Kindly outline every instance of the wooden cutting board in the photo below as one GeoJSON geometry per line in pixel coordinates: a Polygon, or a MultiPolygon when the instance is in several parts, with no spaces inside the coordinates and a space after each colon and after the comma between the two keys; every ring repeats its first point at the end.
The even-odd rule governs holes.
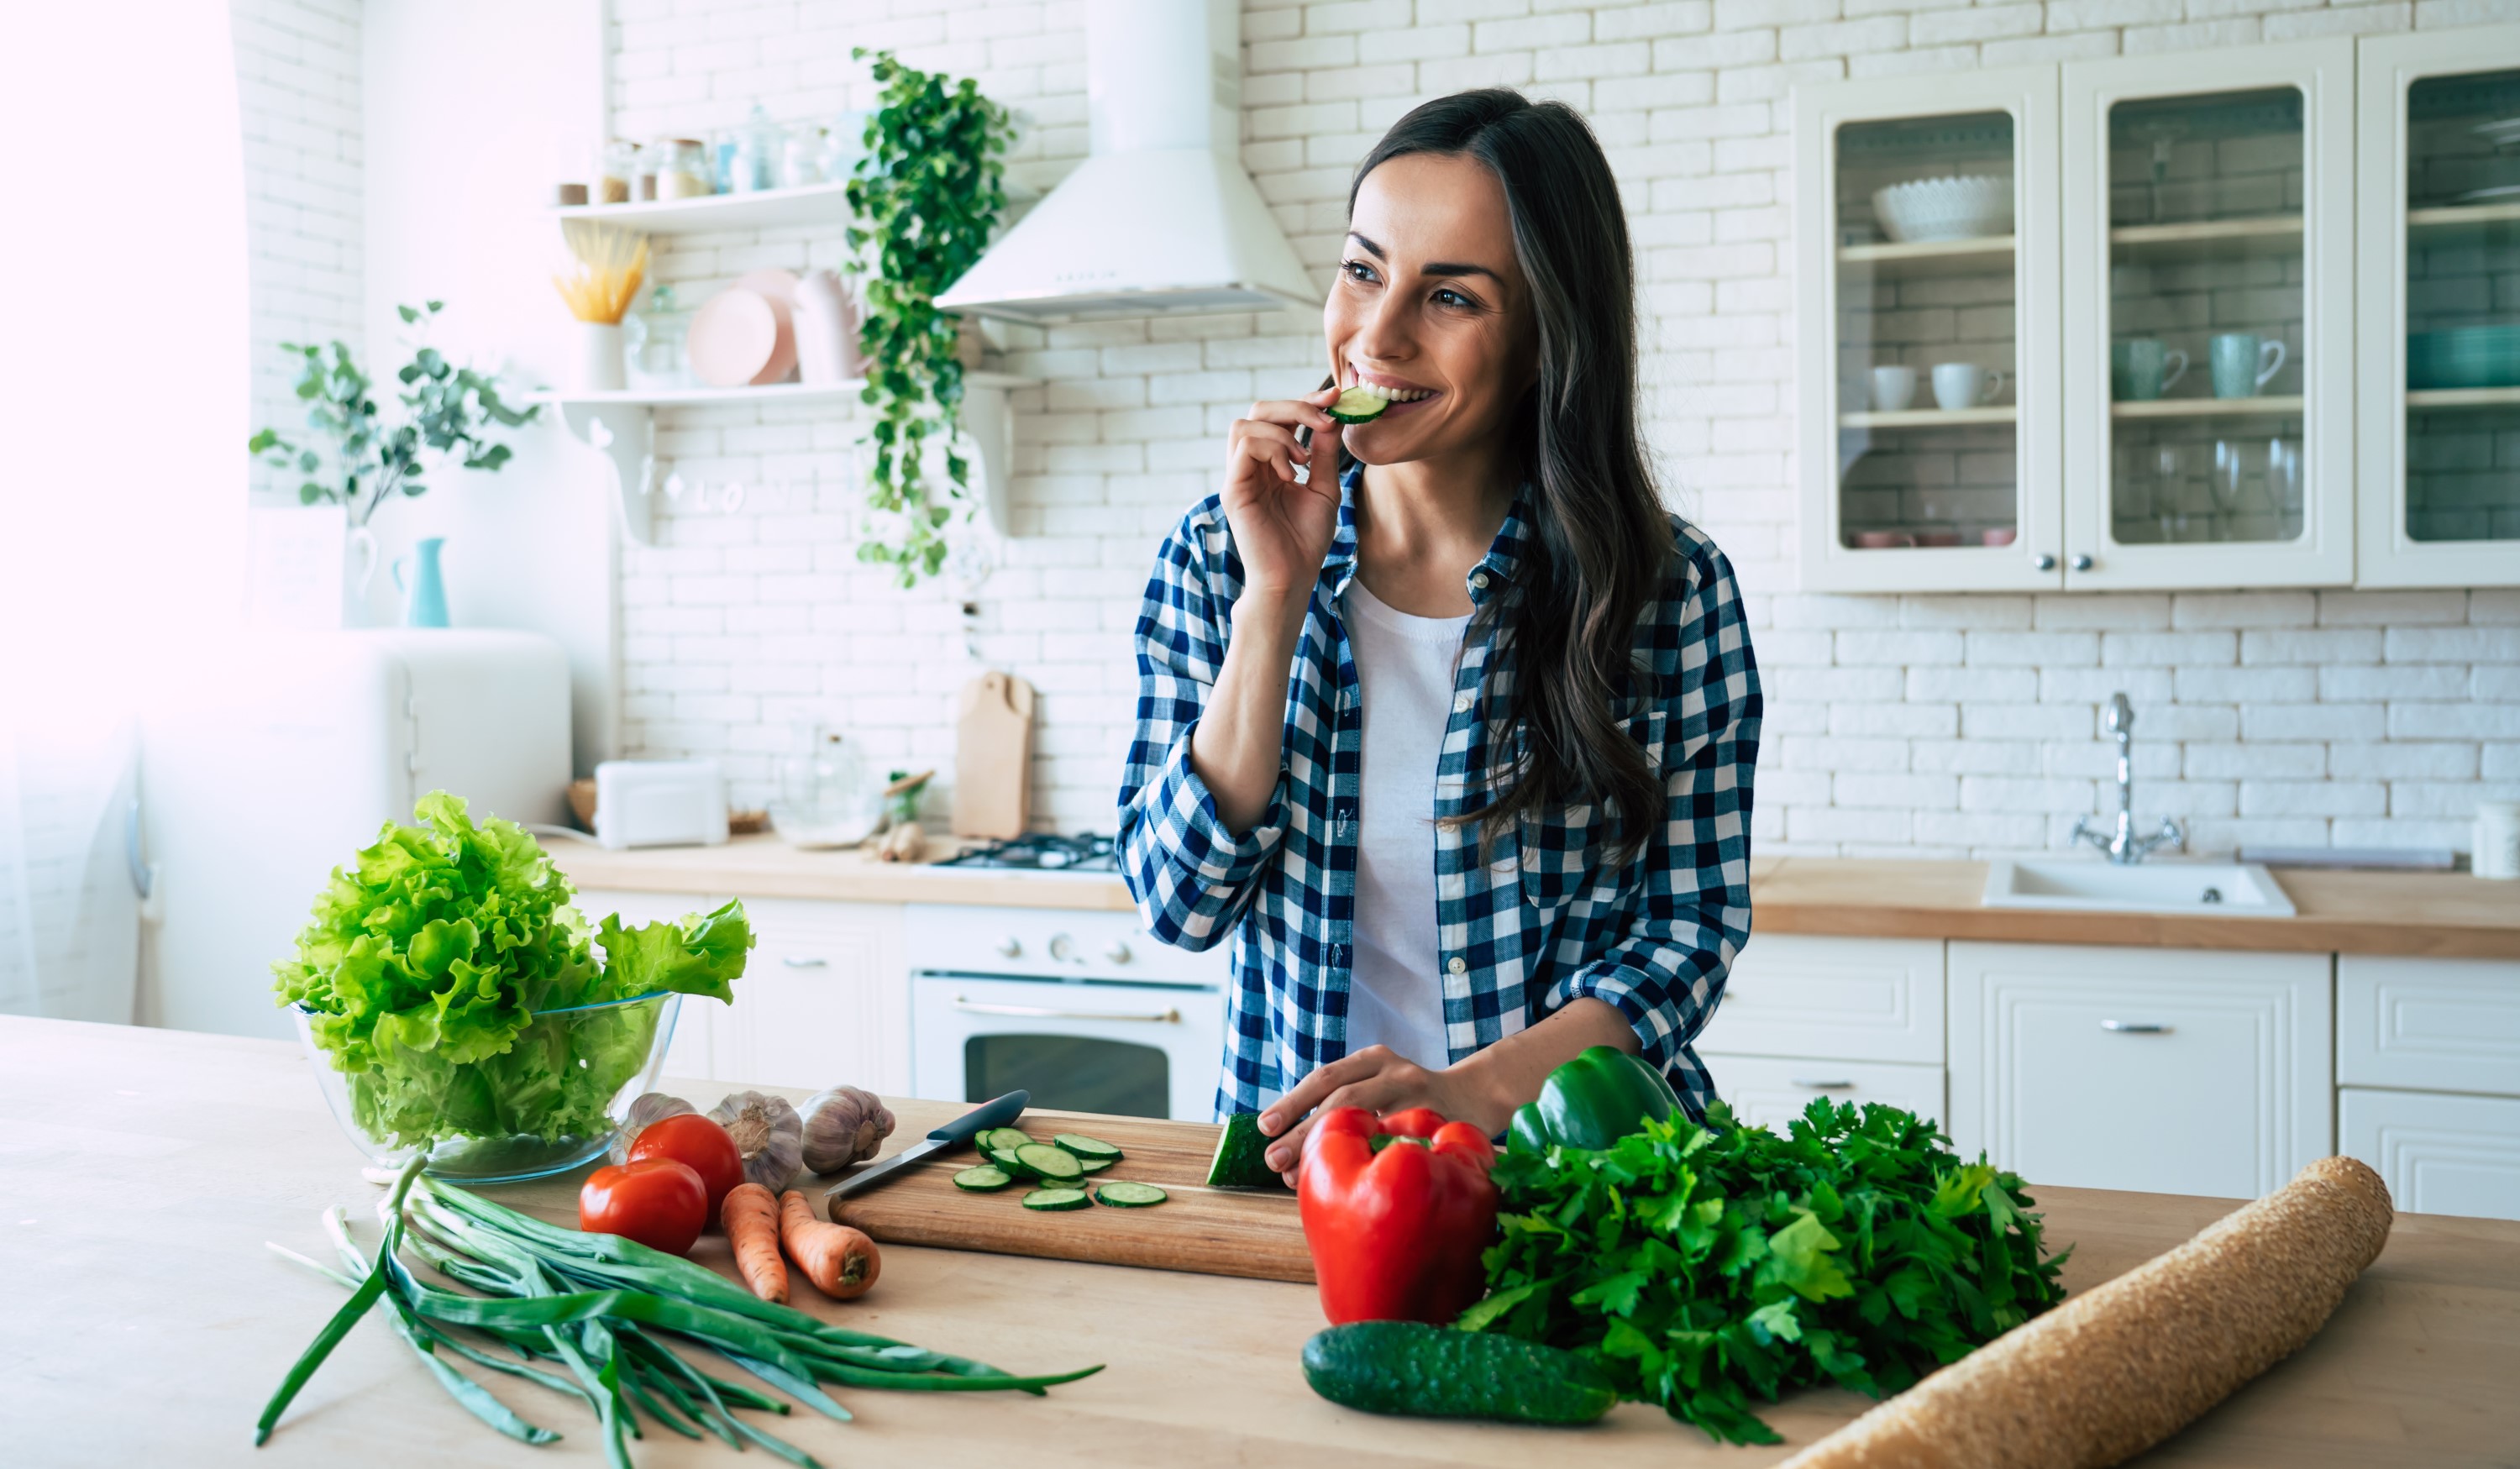
{"type": "Polygon", "coordinates": [[[952,796],[952,831],[958,836],[1005,839],[1022,835],[1028,823],[1034,692],[1028,682],[994,670],[971,680],[961,691],[958,709],[956,779],[952,796]]]}
{"type": "MultiPolygon", "coordinates": [[[[883,1242],[1305,1283],[1315,1279],[1292,1191],[1218,1190],[1203,1185],[1220,1128],[1216,1125],[1033,1110],[1016,1125],[1046,1143],[1055,1133],[1077,1132],[1122,1148],[1123,1160],[1089,1181],[1131,1180],[1165,1187],[1170,1200],[1151,1208],[1120,1209],[1099,1206],[1061,1213],[1023,1209],[1024,1183],[996,1193],[971,1193],[951,1184],[954,1173],[984,1161],[969,1147],[939,1155],[865,1194],[834,1202],[832,1217],[883,1242]]],[[[936,1106],[934,1116],[901,1112],[893,1140],[909,1144],[967,1108],[936,1106]]]]}

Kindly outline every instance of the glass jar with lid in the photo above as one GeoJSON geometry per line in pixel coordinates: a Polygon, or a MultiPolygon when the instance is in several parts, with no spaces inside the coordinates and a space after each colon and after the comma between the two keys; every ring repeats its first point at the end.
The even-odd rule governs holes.
{"type": "Polygon", "coordinates": [[[802,738],[799,752],[781,763],[778,796],[769,809],[775,831],[790,845],[802,848],[843,847],[859,843],[878,829],[884,813],[883,782],[874,778],[854,743],[839,731],[815,721],[797,726],[802,738]]]}
{"type": "Polygon", "coordinates": [[[655,173],[655,199],[662,200],[706,197],[716,192],[703,145],[696,139],[666,139],[651,146],[651,151],[659,155],[655,173]]]}
{"type": "Polygon", "coordinates": [[[632,200],[639,171],[639,151],[636,145],[622,139],[611,139],[601,149],[598,159],[596,188],[591,192],[591,201],[601,204],[626,203],[632,200]]]}
{"type": "Polygon", "coordinates": [[[668,389],[695,385],[685,348],[693,313],[680,308],[674,286],[662,282],[652,289],[645,301],[625,316],[623,327],[628,387],[641,390],[668,389]]]}

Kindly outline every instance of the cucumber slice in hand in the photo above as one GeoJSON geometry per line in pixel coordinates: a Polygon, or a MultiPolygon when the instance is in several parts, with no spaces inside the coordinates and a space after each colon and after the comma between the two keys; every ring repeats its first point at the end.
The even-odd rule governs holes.
{"type": "Polygon", "coordinates": [[[1078,1157],[1061,1148],[1044,1144],[1029,1143],[1015,1149],[1014,1156],[1024,1171],[1052,1183],[1072,1181],[1082,1177],[1083,1171],[1078,1157]]]}
{"type": "Polygon", "coordinates": [[[1060,1212],[1086,1208],[1091,1202],[1085,1189],[1072,1187],[1046,1187],[1031,1191],[1024,1196],[1021,1204],[1028,1209],[1060,1212]]]}
{"type": "Polygon", "coordinates": [[[1360,386],[1346,388],[1328,409],[1330,416],[1339,423],[1353,424],[1369,422],[1378,417],[1391,406],[1390,401],[1360,386]]]}
{"type": "Polygon", "coordinates": [[[1013,1177],[1002,1169],[991,1165],[981,1165],[963,1170],[954,1175],[952,1181],[959,1188],[970,1191],[989,1192],[1005,1189],[1015,1181],[1013,1177]]]}
{"type": "Polygon", "coordinates": [[[1116,1161],[1125,1155],[1117,1146],[1081,1135],[1063,1133],[1056,1135],[1053,1140],[1055,1145],[1083,1159],[1116,1161]]]}
{"type": "Polygon", "coordinates": [[[1095,1191],[1097,1201],[1106,1206],[1118,1208],[1149,1207],[1166,1202],[1169,1196],[1164,1189],[1150,1184],[1127,1181],[1112,1181],[1099,1186],[1095,1191]]]}

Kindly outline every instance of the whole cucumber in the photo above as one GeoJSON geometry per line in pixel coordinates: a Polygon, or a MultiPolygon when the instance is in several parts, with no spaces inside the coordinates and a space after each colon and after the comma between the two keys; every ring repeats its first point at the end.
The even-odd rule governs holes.
{"type": "Polygon", "coordinates": [[[1330,1402],[1374,1413],[1551,1424],[1580,1424],[1597,1420],[1613,1405],[1617,1395],[1596,1366],[1576,1354],[1508,1337],[1400,1321],[1364,1321],[1332,1326],[1311,1337],[1302,1351],[1302,1366],[1313,1391],[1330,1402]]]}

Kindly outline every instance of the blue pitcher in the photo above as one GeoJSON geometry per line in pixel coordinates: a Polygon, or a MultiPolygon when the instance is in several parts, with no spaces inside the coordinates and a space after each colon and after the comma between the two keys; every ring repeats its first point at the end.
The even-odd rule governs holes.
{"type": "Polygon", "coordinates": [[[396,558],[391,567],[396,588],[405,595],[404,626],[419,628],[447,628],[450,624],[440,561],[444,537],[429,537],[417,542],[410,556],[396,558]],[[416,569],[406,579],[405,565],[416,561],[416,569]]]}

